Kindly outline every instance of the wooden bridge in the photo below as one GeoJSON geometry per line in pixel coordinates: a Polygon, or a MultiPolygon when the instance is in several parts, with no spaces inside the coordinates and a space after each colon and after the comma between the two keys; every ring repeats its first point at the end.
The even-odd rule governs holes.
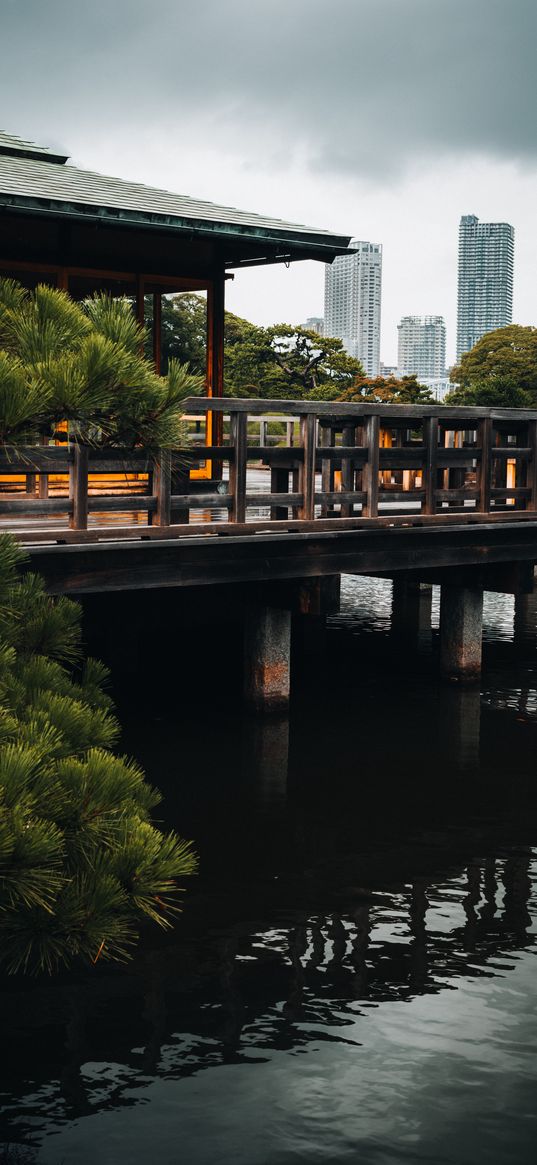
{"type": "Polygon", "coordinates": [[[537,411],[423,406],[190,398],[184,408],[200,430],[184,450],[149,458],[145,452],[53,445],[1,451],[0,526],[12,530],[28,550],[30,566],[43,574],[51,593],[73,595],[153,588],[242,587],[250,615],[247,658],[251,661],[247,689],[255,706],[281,707],[289,693],[289,630],[291,609],[319,616],[333,577],[346,573],[392,576],[400,589],[434,581],[442,584],[442,666],[447,675],[467,678],[480,672],[482,590],[529,591],[537,554],[537,411]],[[203,430],[209,410],[222,416],[223,445],[207,446],[203,430]],[[190,469],[210,463],[211,483],[202,494],[192,487],[190,469]]]}

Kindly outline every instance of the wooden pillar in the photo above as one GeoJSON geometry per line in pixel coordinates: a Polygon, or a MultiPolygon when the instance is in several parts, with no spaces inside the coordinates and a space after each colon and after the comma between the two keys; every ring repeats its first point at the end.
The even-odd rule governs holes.
{"type": "Polygon", "coordinates": [[[157,508],[153,515],[153,524],[160,526],[169,526],[171,521],[171,455],[169,450],[161,450],[153,465],[153,489],[157,508]]]}
{"type": "Polygon", "coordinates": [[[162,341],[162,294],[160,291],[153,294],[153,359],[157,373],[161,375],[161,365],[162,361],[161,357],[162,341]]]}
{"type": "Polygon", "coordinates": [[[230,514],[230,522],[243,523],[246,517],[247,454],[247,414],[242,412],[231,412],[231,443],[234,453],[229,472],[229,491],[233,499],[230,514]]]}
{"type": "Polygon", "coordinates": [[[379,431],[380,427],[378,415],[369,415],[366,420],[364,428],[365,443],[368,448],[368,459],[363,468],[362,480],[366,498],[362,511],[364,517],[376,517],[378,513],[379,481],[379,431]]]}
{"type": "MultiPolygon", "coordinates": [[[[225,271],[223,266],[214,272],[212,281],[209,287],[207,297],[207,392],[209,396],[221,397],[224,393],[224,335],[225,313],[225,271]]],[[[210,430],[210,444],[221,445],[223,437],[223,414],[213,412],[210,430]]],[[[213,464],[213,476],[221,476],[221,463],[213,464]]]]}
{"type": "Polygon", "coordinates": [[[259,605],[248,609],[246,617],[245,636],[245,660],[244,691],[246,704],[251,710],[262,713],[275,713],[284,711],[289,705],[290,681],[291,614],[288,610],[259,605]]]}
{"type": "Polygon", "coordinates": [[[442,675],[449,680],[467,682],[478,680],[481,672],[483,591],[482,587],[464,587],[448,585],[441,586],[440,635],[440,665],[442,675]]]}
{"type": "Polygon", "coordinates": [[[314,520],[315,512],[315,466],[316,444],[316,419],[314,413],[308,413],[300,416],[300,429],[301,445],[303,453],[303,460],[299,467],[299,491],[303,496],[303,501],[299,511],[299,519],[314,520]]]}
{"type": "Polygon", "coordinates": [[[136,280],[136,317],[139,324],[143,327],[145,322],[145,304],[144,300],[145,296],[145,284],[142,275],[137,275],[136,280]]]}
{"type": "Polygon", "coordinates": [[[69,468],[69,496],[73,507],[69,522],[71,528],[77,530],[86,529],[88,524],[88,447],[75,445],[73,451],[73,460],[69,468]]]}

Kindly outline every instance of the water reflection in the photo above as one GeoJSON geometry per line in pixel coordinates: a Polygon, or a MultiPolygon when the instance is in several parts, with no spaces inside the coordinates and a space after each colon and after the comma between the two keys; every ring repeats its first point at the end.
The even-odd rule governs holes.
{"type": "Polygon", "coordinates": [[[329,620],[322,666],[306,653],[303,663],[306,675],[288,719],[254,720],[235,714],[231,701],[209,725],[192,713],[177,719],[177,688],[155,713],[134,714],[125,747],[136,752],[165,793],[164,814],[199,841],[203,873],[174,935],[142,948],[130,966],[68,976],[56,983],[4,984],[0,988],[2,1122],[0,1144],[10,1165],[93,1165],[97,1154],[102,1165],[237,1162],[242,1165],[420,1161],[433,1165],[527,1165],[534,1160],[534,1055],[537,1044],[535,957],[537,926],[537,808],[535,794],[537,660],[530,647],[535,605],[517,609],[501,596],[486,599],[487,647],[482,690],[446,688],[436,680],[435,635],[403,646],[391,626],[393,599],[391,583],[352,579],[344,581],[342,613],[329,620]],[[519,657],[520,626],[527,655],[519,657]]]}

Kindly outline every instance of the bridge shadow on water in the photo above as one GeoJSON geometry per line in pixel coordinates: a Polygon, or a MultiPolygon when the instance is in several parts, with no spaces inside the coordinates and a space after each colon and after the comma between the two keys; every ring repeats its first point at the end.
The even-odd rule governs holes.
{"type": "Polygon", "coordinates": [[[0,1139],[6,1162],[140,1163],[150,1160],[285,1165],[289,1162],[528,1162],[534,1158],[530,1049],[537,1035],[535,1020],[537,655],[534,595],[517,604],[499,595],[487,598],[485,664],[480,688],[449,687],[437,680],[437,595],[426,593],[411,635],[398,622],[389,583],[352,579],[345,582],[341,613],[327,621],[304,619],[295,627],[293,699],[289,718],[255,719],[240,711],[241,645],[235,613],[170,622],[171,596],[165,596],[167,636],[132,609],[129,657],[112,617],[104,623],[88,605],[88,638],[115,665],[116,685],[126,750],[138,757],[163,793],[160,820],[196,840],[202,865],[176,930],[168,936],[147,935],[130,966],[72,973],[52,983],[3,983],[0,998],[4,1051],[0,1072],[5,1114],[0,1139]]]}

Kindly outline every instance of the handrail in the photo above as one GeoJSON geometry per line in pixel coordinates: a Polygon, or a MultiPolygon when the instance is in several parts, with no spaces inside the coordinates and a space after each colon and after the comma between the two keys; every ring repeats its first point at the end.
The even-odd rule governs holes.
{"type": "Polygon", "coordinates": [[[86,530],[90,513],[146,512],[148,525],[188,524],[191,510],[202,508],[226,511],[229,524],[244,524],[252,507],[268,509],[267,521],[301,521],[307,524],[320,519],[375,518],[382,512],[448,516],[457,511],[484,515],[502,511],[509,520],[526,511],[537,512],[537,411],[420,405],[352,404],[337,402],[188,398],[184,407],[190,416],[202,416],[209,408],[229,417],[229,436],[223,446],[192,446],[153,457],[144,450],[96,449],[79,445],[0,448],[0,474],[25,474],[27,492],[0,495],[0,519],[43,518],[64,513],[72,529],[86,530]],[[147,474],[147,493],[95,496],[94,476],[126,473],[147,474]],[[212,481],[206,494],[191,491],[190,467],[211,457],[227,469],[220,483],[212,481]],[[47,496],[47,478],[60,474],[69,474],[69,497],[47,496]],[[249,468],[254,462],[270,473],[270,483],[257,482],[260,492],[253,492],[249,468]],[[252,416],[259,425],[259,443],[255,443],[247,422],[252,416]]]}

